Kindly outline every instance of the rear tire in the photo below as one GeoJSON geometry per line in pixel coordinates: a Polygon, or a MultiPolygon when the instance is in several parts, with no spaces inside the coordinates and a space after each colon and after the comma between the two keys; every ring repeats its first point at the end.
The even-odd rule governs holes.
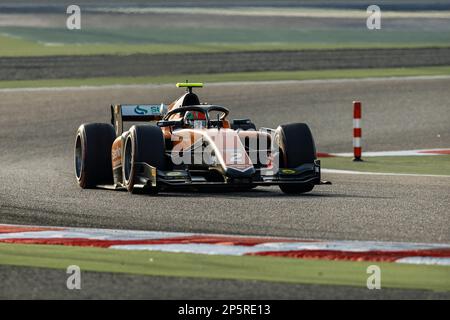
{"type": "MultiPolygon", "coordinates": [[[[277,128],[277,133],[280,150],[280,167],[285,168],[295,168],[306,163],[313,163],[316,158],[316,150],[314,140],[311,132],[307,124],[301,123],[296,123],[292,124],[282,125],[277,128]]],[[[289,194],[298,194],[308,192],[314,189],[314,185],[309,183],[304,184],[289,184],[279,185],[282,192],[289,194]]]]}
{"type": "Polygon", "coordinates": [[[136,182],[135,179],[136,163],[140,162],[144,162],[160,170],[165,170],[167,167],[167,162],[165,156],[165,143],[163,133],[159,127],[148,125],[135,125],[130,128],[129,133],[125,141],[123,161],[123,182],[128,191],[135,193],[152,193],[156,194],[159,191],[158,188],[150,187],[144,190],[133,188],[136,182]]]}
{"type": "Polygon", "coordinates": [[[74,154],[75,170],[77,181],[81,188],[93,188],[99,184],[113,184],[113,180],[111,156],[111,148],[115,138],[115,131],[112,125],[103,123],[82,124],[78,129],[75,141],[75,150],[74,154]]]}

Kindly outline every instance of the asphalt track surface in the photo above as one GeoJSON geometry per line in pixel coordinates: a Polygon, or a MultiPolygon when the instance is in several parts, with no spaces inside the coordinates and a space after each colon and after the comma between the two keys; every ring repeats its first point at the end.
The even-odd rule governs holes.
{"type": "Polygon", "coordinates": [[[255,281],[220,280],[196,278],[166,277],[139,276],[135,275],[91,272],[81,271],[81,290],[68,290],[66,286],[67,276],[65,270],[21,267],[0,266],[0,280],[2,284],[2,290],[0,290],[0,299],[93,299],[101,297],[103,299],[150,299],[155,300],[178,299],[203,299],[207,300],[214,299],[232,300],[245,299],[356,299],[450,299],[449,293],[417,290],[405,290],[393,289],[369,290],[362,288],[339,286],[289,284],[255,281]]]}
{"type": "MultiPolygon", "coordinates": [[[[343,239],[450,243],[450,183],[448,178],[395,176],[372,176],[324,174],[324,178],[333,181],[334,185],[316,187],[311,193],[299,196],[286,196],[275,187],[240,193],[164,193],[156,197],[101,190],[82,190],[76,185],[73,170],[73,151],[74,135],[79,124],[87,122],[109,122],[109,103],[154,103],[169,102],[180,94],[180,90],[170,86],[127,86],[81,89],[15,90],[0,90],[0,162],[0,223],[90,227],[281,236],[321,239],[343,239]]],[[[352,99],[363,100],[363,127],[366,147],[372,151],[447,147],[450,140],[450,78],[437,78],[360,80],[356,81],[318,81],[247,84],[214,84],[198,90],[203,101],[228,106],[235,118],[250,116],[258,126],[276,127],[279,123],[306,122],[310,124],[319,150],[329,152],[349,151],[351,147],[352,99]]],[[[320,287],[310,296],[328,295],[320,287]]]]}
{"type": "Polygon", "coordinates": [[[415,49],[343,49],[321,50],[285,51],[227,52],[221,53],[169,54],[98,55],[86,56],[16,57],[6,57],[0,58],[0,80],[23,80],[44,79],[133,76],[150,76],[231,72],[283,71],[358,68],[378,68],[432,66],[445,66],[450,65],[450,48],[417,48],[415,49]]]}

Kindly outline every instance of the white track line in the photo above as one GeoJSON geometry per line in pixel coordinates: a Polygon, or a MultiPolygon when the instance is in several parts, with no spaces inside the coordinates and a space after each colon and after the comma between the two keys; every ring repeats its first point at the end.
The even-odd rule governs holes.
{"type": "MultiPolygon", "coordinates": [[[[210,236],[241,238],[241,239],[252,238],[265,239],[269,242],[274,239],[285,240],[287,241],[292,240],[298,240],[300,239],[283,236],[274,236],[256,235],[258,234],[250,235],[229,234],[211,233],[192,233],[180,232],[158,231],[151,231],[123,229],[86,228],[54,226],[32,225],[6,224],[0,222],[0,227],[4,226],[11,227],[17,227],[44,228],[59,229],[52,231],[63,232],[82,232],[91,234],[94,236],[103,236],[106,234],[111,234],[115,236],[109,239],[121,240],[122,239],[128,239],[128,236],[137,235],[144,237],[151,236],[155,234],[159,234],[163,237],[182,236],[210,236]]],[[[23,231],[16,233],[5,233],[11,235],[21,233],[46,232],[51,230],[45,231],[23,231]]],[[[302,241],[323,241],[318,239],[308,239],[306,238],[302,241]]],[[[19,238],[23,237],[23,234],[19,234],[19,238]]],[[[57,238],[61,238],[61,236],[55,234],[57,238]]],[[[0,239],[5,238],[1,236],[0,232],[0,239]]],[[[421,245],[424,243],[414,243],[421,245]]]]}
{"type": "MultiPolygon", "coordinates": [[[[390,151],[381,151],[367,152],[363,152],[363,157],[369,157],[390,156],[426,156],[447,155],[445,154],[440,154],[439,151],[446,151],[450,150],[449,148],[439,148],[435,149],[418,149],[412,150],[390,151]]],[[[328,153],[329,155],[339,157],[353,157],[353,153],[328,153]]]]}
{"type": "MultiPolygon", "coordinates": [[[[303,84],[315,84],[338,83],[370,82],[383,81],[398,81],[431,80],[450,79],[450,76],[442,75],[436,76],[415,76],[393,77],[370,77],[364,78],[332,79],[310,80],[284,80],[262,81],[240,81],[216,82],[206,83],[207,87],[222,86],[256,85],[266,85],[303,84]]],[[[66,91],[91,90],[111,89],[140,88],[144,89],[157,88],[175,88],[175,84],[118,84],[116,85],[97,85],[58,87],[21,88],[6,88],[0,89],[0,93],[15,92],[41,92],[53,91],[57,92],[66,91]]]]}
{"type": "MultiPolygon", "coordinates": [[[[257,7],[252,7],[216,8],[190,7],[188,11],[184,8],[154,7],[137,7],[131,6],[129,7],[115,7],[117,8],[106,7],[92,8],[87,11],[94,12],[111,13],[134,14],[144,14],[155,13],[159,14],[208,15],[231,16],[246,16],[271,17],[324,18],[353,18],[366,19],[366,12],[361,10],[318,9],[310,8],[276,8],[267,6],[257,7]]],[[[437,11],[422,12],[414,11],[383,11],[383,18],[440,18],[444,19],[450,17],[450,11],[446,10],[441,10],[437,11]]]]}
{"type": "Polygon", "coordinates": [[[392,176],[400,176],[421,177],[439,177],[450,178],[450,175],[442,175],[422,174],[418,174],[396,173],[388,173],[374,172],[358,171],[348,170],[328,169],[321,169],[321,172],[326,173],[342,174],[363,175],[371,175],[392,176]]]}

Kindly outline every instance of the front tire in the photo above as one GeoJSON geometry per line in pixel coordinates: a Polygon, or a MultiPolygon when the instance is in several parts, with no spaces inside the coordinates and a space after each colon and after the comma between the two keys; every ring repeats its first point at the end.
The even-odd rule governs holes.
{"type": "Polygon", "coordinates": [[[78,130],[76,136],[74,157],[76,178],[78,183],[81,188],[93,188],[99,184],[113,184],[111,153],[111,148],[115,138],[115,132],[112,125],[103,123],[91,123],[81,125],[78,130]]]}
{"type": "MultiPolygon", "coordinates": [[[[282,125],[277,128],[277,137],[280,150],[280,167],[285,168],[295,168],[307,163],[313,163],[316,158],[316,150],[314,140],[311,132],[307,124],[303,123],[296,123],[292,124],[282,125]]],[[[292,184],[285,184],[279,185],[281,191],[287,194],[297,194],[309,192],[313,190],[315,184],[307,183],[296,183],[292,184]]]]}
{"type": "Polygon", "coordinates": [[[136,163],[146,163],[158,170],[165,170],[167,166],[167,162],[165,156],[165,145],[163,133],[159,127],[148,125],[135,125],[130,128],[129,133],[125,141],[123,160],[123,182],[128,191],[134,193],[138,193],[141,191],[147,193],[156,193],[159,191],[157,187],[152,187],[150,186],[142,190],[135,188],[136,180],[136,163]]]}

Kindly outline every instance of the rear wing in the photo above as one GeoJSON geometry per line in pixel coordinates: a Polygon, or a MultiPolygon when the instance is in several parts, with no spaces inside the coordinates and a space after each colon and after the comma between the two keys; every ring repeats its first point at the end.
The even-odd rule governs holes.
{"type": "Polygon", "coordinates": [[[138,105],[127,104],[119,105],[111,105],[111,124],[115,127],[116,136],[122,135],[123,131],[123,122],[125,121],[138,122],[157,121],[161,120],[167,112],[167,106],[163,104],[155,105],[146,104],[138,105]]]}

